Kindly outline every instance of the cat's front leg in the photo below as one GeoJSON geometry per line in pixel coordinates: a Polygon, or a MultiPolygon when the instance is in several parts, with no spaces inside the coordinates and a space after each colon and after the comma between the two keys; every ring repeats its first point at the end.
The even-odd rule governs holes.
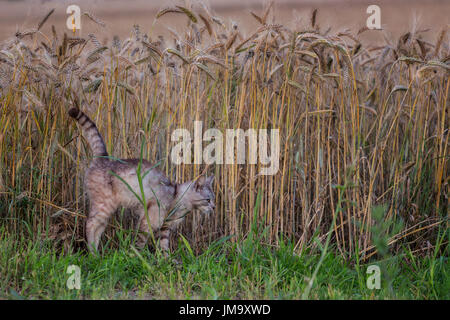
{"type": "Polygon", "coordinates": [[[140,249],[145,248],[152,233],[151,232],[157,228],[157,223],[155,220],[155,215],[157,218],[157,207],[155,203],[149,201],[147,209],[147,213],[143,208],[139,208],[138,213],[139,218],[138,225],[138,232],[139,230],[138,239],[136,246],[140,249]]]}
{"type": "Polygon", "coordinates": [[[171,230],[166,226],[162,226],[159,233],[159,238],[160,246],[161,250],[167,255],[170,251],[170,236],[171,230]]]}

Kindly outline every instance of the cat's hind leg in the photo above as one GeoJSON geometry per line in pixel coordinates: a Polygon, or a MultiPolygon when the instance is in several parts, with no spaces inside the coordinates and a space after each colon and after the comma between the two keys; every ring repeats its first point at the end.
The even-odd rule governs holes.
{"type": "Polygon", "coordinates": [[[97,253],[99,243],[102,235],[107,225],[110,218],[114,212],[116,208],[103,204],[96,204],[91,206],[91,209],[86,224],[86,236],[89,249],[91,253],[97,253]]]}

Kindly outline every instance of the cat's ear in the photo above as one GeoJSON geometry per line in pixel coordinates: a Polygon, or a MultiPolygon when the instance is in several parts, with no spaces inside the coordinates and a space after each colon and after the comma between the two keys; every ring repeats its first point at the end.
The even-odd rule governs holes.
{"type": "Polygon", "coordinates": [[[215,181],[215,177],[214,175],[210,175],[212,176],[207,177],[205,181],[205,183],[207,186],[208,184],[211,189],[213,187],[214,179],[215,181]]]}
{"type": "Polygon", "coordinates": [[[213,184],[215,178],[214,175],[208,176],[210,177],[204,177],[206,176],[202,175],[196,181],[194,185],[196,191],[205,186],[210,186],[208,187],[212,188],[213,184]]]}
{"type": "Polygon", "coordinates": [[[203,175],[199,177],[195,182],[194,187],[197,192],[200,188],[202,188],[205,183],[205,179],[206,180],[204,176],[203,175]]]}

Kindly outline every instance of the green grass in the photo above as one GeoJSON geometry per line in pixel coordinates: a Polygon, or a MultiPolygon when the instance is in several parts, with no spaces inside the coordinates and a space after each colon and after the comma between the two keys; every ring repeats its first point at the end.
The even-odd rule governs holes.
{"type": "MultiPolygon", "coordinates": [[[[105,245],[101,257],[90,255],[83,251],[57,249],[56,242],[41,235],[35,236],[35,240],[21,240],[31,238],[10,234],[3,230],[0,234],[0,298],[13,299],[23,298],[28,299],[300,299],[320,259],[321,251],[309,250],[298,255],[294,253],[294,244],[282,242],[280,247],[267,246],[257,237],[251,237],[233,244],[228,238],[213,243],[201,255],[195,255],[187,242],[180,237],[178,248],[167,258],[148,249],[138,252],[131,247],[129,236],[121,240],[120,249],[112,249],[105,245]],[[67,272],[68,265],[78,265],[81,270],[81,290],[69,289],[66,284],[70,276],[67,272]]],[[[449,299],[450,281],[447,257],[433,255],[418,257],[405,250],[403,254],[398,254],[383,262],[374,260],[364,265],[345,261],[330,249],[325,254],[309,295],[309,299],[449,299]],[[387,277],[381,276],[381,290],[370,290],[366,287],[367,267],[371,264],[387,263],[390,267],[386,269],[395,272],[387,277]],[[392,279],[392,290],[387,282],[386,278],[392,279]]]]}

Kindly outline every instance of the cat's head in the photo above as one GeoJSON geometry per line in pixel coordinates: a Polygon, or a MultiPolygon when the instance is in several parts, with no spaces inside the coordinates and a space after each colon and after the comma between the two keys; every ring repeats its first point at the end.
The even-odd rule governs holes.
{"type": "Polygon", "coordinates": [[[204,177],[206,176],[201,176],[195,181],[187,182],[181,185],[178,191],[178,196],[180,203],[182,203],[185,208],[189,210],[196,209],[200,210],[203,214],[212,214],[215,209],[215,195],[213,189],[214,176],[204,177]]]}

